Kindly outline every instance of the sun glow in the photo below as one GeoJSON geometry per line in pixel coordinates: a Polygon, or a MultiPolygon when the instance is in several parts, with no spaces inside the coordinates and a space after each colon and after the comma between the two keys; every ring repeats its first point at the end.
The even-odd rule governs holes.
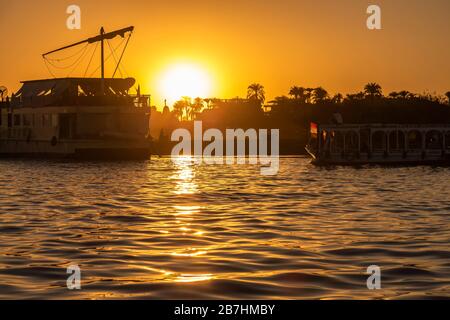
{"type": "Polygon", "coordinates": [[[161,83],[161,90],[164,97],[170,104],[185,96],[193,98],[200,97],[204,98],[210,94],[211,82],[209,75],[199,66],[188,64],[179,64],[171,67],[165,72],[163,73],[161,83]]]}

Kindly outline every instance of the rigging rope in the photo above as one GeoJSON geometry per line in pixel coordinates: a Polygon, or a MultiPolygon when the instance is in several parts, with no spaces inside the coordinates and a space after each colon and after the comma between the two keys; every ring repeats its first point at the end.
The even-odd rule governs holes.
{"type": "Polygon", "coordinates": [[[57,69],[63,70],[67,70],[67,69],[71,68],[78,63],[79,63],[80,59],[84,56],[87,50],[88,46],[85,46],[83,49],[83,51],[79,57],[70,65],[63,67],[58,66],[51,62],[51,60],[45,57],[44,58],[50,65],[57,69]]]}
{"type": "Polygon", "coordinates": [[[73,71],[70,71],[67,77],[68,77],[73,73],[83,60],[86,55],[87,51],[87,48],[80,57],[80,60],[79,58],[78,62],[72,70],[73,71]]]}
{"type": "MultiPolygon", "coordinates": [[[[57,69],[63,70],[67,70],[72,68],[67,77],[69,77],[78,67],[90,50],[89,51],[89,43],[88,43],[74,54],[67,57],[61,58],[49,58],[46,56],[43,57],[45,65],[47,69],[54,79],[56,77],[50,66],[57,69]],[[77,57],[75,61],[71,64],[66,66],[60,66],[55,63],[68,60],[77,57]]],[[[128,74],[125,69],[121,64],[125,51],[132,36],[131,32],[127,39],[123,38],[121,42],[113,49],[108,39],[106,39],[110,50],[110,54],[108,56],[104,61],[105,64],[113,55],[116,66],[112,78],[114,78],[118,70],[122,78],[123,76],[122,70],[128,77],[128,74]],[[126,42],[119,59],[118,61],[115,52],[121,47],[126,39],[126,42]]],[[[88,65],[84,73],[84,78],[88,72],[98,47],[98,41],[95,47],[90,58],[88,65]]],[[[100,65],[88,76],[90,77],[100,69],[101,65],[100,65]]]]}
{"type": "Polygon", "coordinates": [[[94,56],[98,46],[98,42],[97,42],[93,52],[91,56],[90,60],[83,76],[84,77],[86,77],[86,75],[88,71],[94,56]]]}
{"type": "MultiPolygon", "coordinates": [[[[122,59],[126,50],[132,34],[130,32],[130,34],[125,45],[119,60],[119,62],[118,62],[115,70],[112,77],[114,78],[115,75],[117,71],[117,69],[120,68],[120,65],[122,61],[122,59]]],[[[123,77],[121,70],[119,69],[119,71],[122,77],[123,77]]],[[[124,68],[125,74],[126,72],[124,68]]]]}
{"type": "Polygon", "coordinates": [[[56,61],[58,62],[67,60],[72,58],[76,56],[82,52],[89,44],[88,42],[87,44],[74,54],[68,57],[64,58],[46,58],[47,60],[56,61]]]}
{"type": "MultiPolygon", "coordinates": [[[[120,47],[125,39],[123,39],[121,43],[112,51],[104,61],[105,63],[111,58],[112,54],[113,53],[120,47]]],[[[90,77],[96,72],[100,69],[101,66],[99,66],[88,76],[90,77]]]]}
{"type": "Polygon", "coordinates": [[[48,60],[44,59],[44,62],[47,69],[54,79],[55,77],[56,79],[56,77],[51,70],[47,63],[47,61],[48,60]]]}
{"type": "MultiPolygon", "coordinates": [[[[117,69],[118,64],[117,59],[114,53],[110,44],[109,40],[107,40],[107,42],[111,52],[112,52],[112,55],[116,64],[116,69],[114,70],[118,70],[117,69]]],[[[112,77],[113,79],[114,77],[115,72],[112,77]]],[[[119,72],[121,73],[122,76],[122,74],[119,68],[119,72]]]]}

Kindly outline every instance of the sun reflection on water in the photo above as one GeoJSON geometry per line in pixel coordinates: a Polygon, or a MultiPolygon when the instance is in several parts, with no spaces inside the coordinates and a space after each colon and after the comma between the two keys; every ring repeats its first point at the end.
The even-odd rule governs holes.
{"type": "Polygon", "coordinates": [[[211,274],[182,274],[175,278],[174,282],[185,283],[199,282],[206,281],[213,279],[213,275],[211,274]]]}
{"type": "MultiPolygon", "coordinates": [[[[194,159],[191,157],[177,157],[174,163],[176,171],[171,178],[175,182],[173,193],[183,201],[185,195],[190,203],[184,204],[183,202],[173,205],[172,213],[176,226],[172,232],[176,232],[177,234],[187,238],[185,247],[180,241],[178,248],[173,248],[170,253],[171,256],[178,259],[193,259],[200,261],[199,259],[207,259],[208,252],[208,248],[193,247],[190,242],[189,238],[197,239],[205,234],[204,230],[199,230],[198,225],[195,224],[196,219],[198,219],[203,207],[192,202],[190,196],[199,192],[198,186],[195,180],[194,159]]],[[[207,270],[203,270],[200,272],[191,273],[187,266],[182,272],[171,273],[166,280],[178,283],[189,283],[205,281],[213,279],[214,275],[207,270]]]]}
{"type": "Polygon", "coordinates": [[[198,192],[198,187],[195,181],[195,173],[193,169],[194,161],[192,157],[184,156],[182,157],[178,157],[174,159],[174,163],[176,167],[176,173],[172,177],[172,179],[176,180],[176,187],[174,193],[178,195],[187,195],[194,194],[198,192]]]}

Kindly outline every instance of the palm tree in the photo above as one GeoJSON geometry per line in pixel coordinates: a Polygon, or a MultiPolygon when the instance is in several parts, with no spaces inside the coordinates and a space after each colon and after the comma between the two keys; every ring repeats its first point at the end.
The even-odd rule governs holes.
{"type": "Polygon", "coordinates": [[[191,120],[194,120],[199,113],[201,112],[204,107],[204,101],[202,98],[196,97],[198,98],[195,98],[193,103],[190,106],[190,116],[191,120]]]}
{"type": "Polygon", "coordinates": [[[207,98],[203,99],[203,100],[206,105],[206,109],[212,109],[212,100],[214,99],[210,98],[207,98]]]}
{"type": "Polygon", "coordinates": [[[8,92],[7,88],[3,86],[0,86],[0,101],[2,101],[3,102],[5,98],[6,100],[8,93],[8,92]]]}
{"type": "Polygon", "coordinates": [[[256,83],[252,83],[248,88],[247,95],[247,99],[252,100],[258,100],[262,105],[265,101],[265,90],[263,85],[256,83]]]}
{"type": "Polygon", "coordinates": [[[449,91],[445,93],[446,98],[447,97],[449,105],[450,105],[450,91],[449,91]]]}
{"type": "Polygon", "coordinates": [[[342,103],[344,98],[343,99],[343,95],[340,93],[338,93],[334,95],[331,100],[333,102],[331,103],[337,104],[342,103]]]}
{"type": "Polygon", "coordinates": [[[389,93],[389,97],[393,99],[398,99],[396,98],[400,97],[400,93],[398,92],[394,92],[396,91],[389,93]]]}
{"type": "Polygon", "coordinates": [[[175,116],[181,121],[190,119],[189,118],[191,113],[190,111],[190,107],[191,103],[189,97],[182,97],[182,99],[175,102],[174,106],[173,107],[175,116]]]}
{"type": "Polygon", "coordinates": [[[328,98],[328,93],[324,88],[320,87],[313,89],[313,97],[314,101],[316,104],[321,103],[327,100],[328,98]]]}
{"type": "Polygon", "coordinates": [[[306,96],[305,93],[306,89],[303,87],[294,86],[290,89],[289,94],[289,95],[293,97],[295,100],[299,100],[303,102],[303,104],[306,100],[306,96]]]}
{"type": "Polygon", "coordinates": [[[399,97],[401,97],[403,99],[410,99],[415,97],[416,96],[412,93],[408,91],[404,90],[403,90],[398,93],[399,97]]]}
{"type": "Polygon", "coordinates": [[[192,114],[191,107],[192,103],[191,102],[191,98],[187,96],[183,96],[182,98],[184,109],[185,120],[187,120],[191,119],[192,114]]]}
{"type": "Polygon", "coordinates": [[[268,102],[268,104],[276,106],[283,106],[287,104],[290,101],[288,97],[286,96],[278,96],[274,98],[274,100],[268,102]]]}
{"type": "Polygon", "coordinates": [[[172,112],[175,117],[179,120],[182,121],[183,119],[184,106],[184,102],[182,100],[178,100],[180,101],[175,102],[173,106],[173,110],[172,112]]]}
{"type": "Polygon", "coordinates": [[[348,94],[347,93],[346,98],[348,101],[363,100],[365,95],[364,96],[364,92],[358,92],[360,93],[352,94],[348,94]]]}
{"type": "Polygon", "coordinates": [[[306,103],[312,103],[312,93],[313,93],[315,89],[313,88],[306,88],[305,91],[306,103]]]}
{"type": "Polygon", "coordinates": [[[382,95],[382,89],[380,85],[376,83],[369,83],[364,87],[364,91],[365,95],[372,98],[377,97],[381,97],[382,95]]]}

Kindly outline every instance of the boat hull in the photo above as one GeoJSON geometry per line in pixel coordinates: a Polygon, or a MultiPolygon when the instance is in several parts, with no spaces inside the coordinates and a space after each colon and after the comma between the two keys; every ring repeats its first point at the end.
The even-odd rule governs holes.
{"type": "Polygon", "coordinates": [[[59,141],[55,142],[43,141],[2,140],[0,140],[0,158],[19,158],[23,157],[30,158],[64,158],[86,160],[145,160],[150,158],[151,154],[151,146],[148,140],[137,141],[59,141]]]}
{"type": "Polygon", "coordinates": [[[363,153],[356,155],[348,154],[350,155],[334,154],[322,155],[318,156],[307,149],[312,158],[312,163],[319,166],[336,165],[348,166],[371,165],[384,165],[388,166],[409,165],[450,165],[450,154],[443,153],[442,151],[438,150],[415,152],[408,152],[389,153],[389,154],[382,152],[369,155],[363,153]]]}
{"type": "Polygon", "coordinates": [[[444,124],[327,124],[323,125],[311,123],[310,140],[306,149],[313,159],[312,162],[317,165],[364,165],[368,164],[383,165],[446,165],[450,163],[450,124],[444,124]]]}

